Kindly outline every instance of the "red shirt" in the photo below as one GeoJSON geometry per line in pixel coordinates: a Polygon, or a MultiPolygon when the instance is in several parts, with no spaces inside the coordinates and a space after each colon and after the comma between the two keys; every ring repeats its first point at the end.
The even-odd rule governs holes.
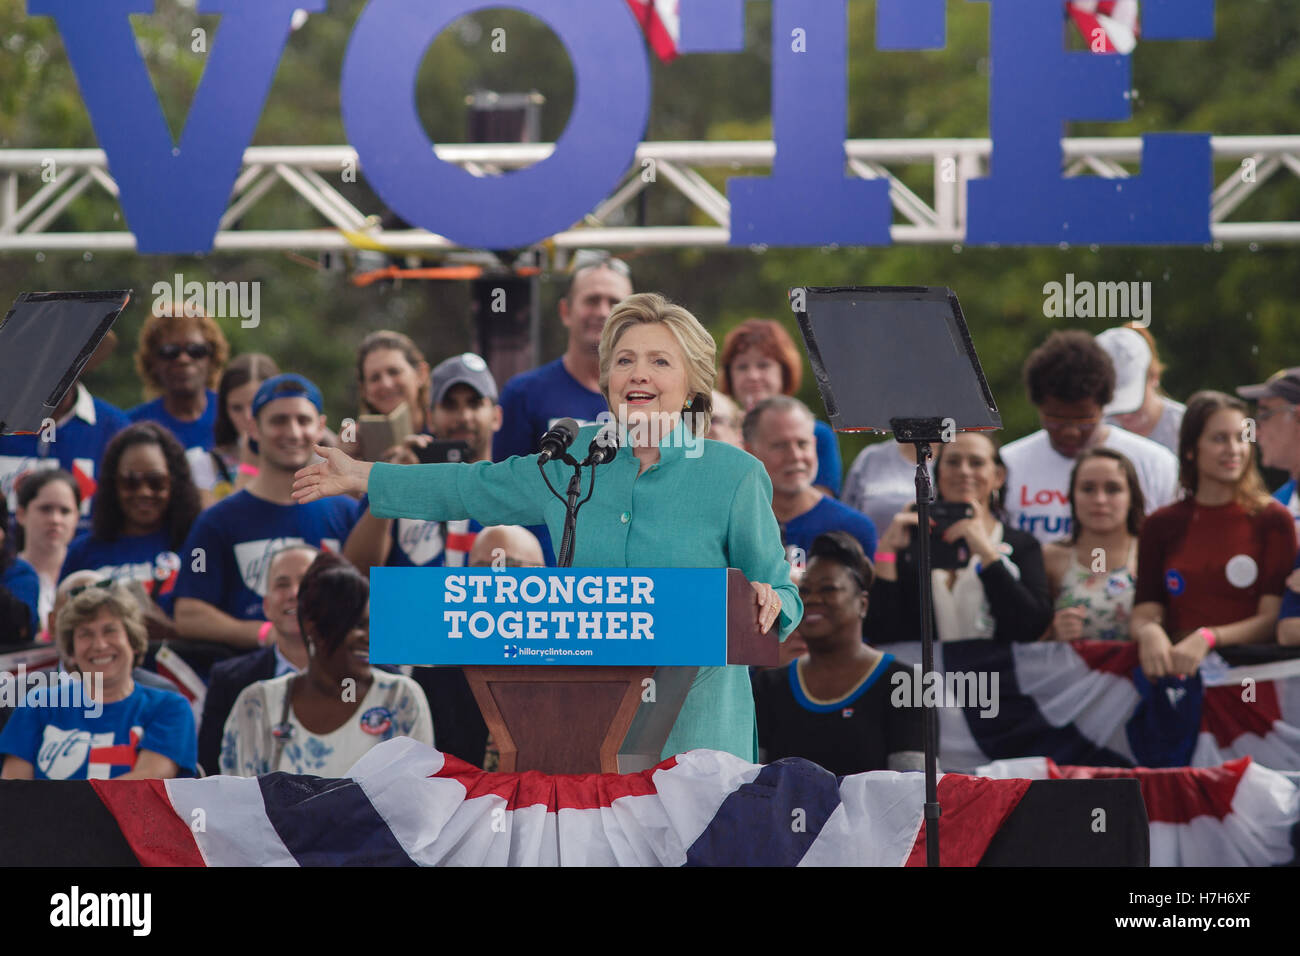
{"type": "Polygon", "coordinates": [[[1294,520],[1285,507],[1272,500],[1252,517],[1237,503],[1208,507],[1187,499],[1154,511],[1145,521],[1140,538],[1135,603],[1156,602],[1166,607],[1165,630],[1173,640],[1195,627],[1227,625],[1256,615],[1260,596],[1284,594],[1286,579],[1295,561],[1297,544],[1294,520]]]}

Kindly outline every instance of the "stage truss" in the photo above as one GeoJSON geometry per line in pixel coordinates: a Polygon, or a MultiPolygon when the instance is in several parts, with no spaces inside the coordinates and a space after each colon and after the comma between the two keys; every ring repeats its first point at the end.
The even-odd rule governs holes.
{"type": "MultiPolygon", "coordinates": [[[[383,208],[343,174],[353,169],[353,182],[365,176],[353,148],[345,146],[249,147],[213,245],[213,252],[372,250],[385,253],[435,255],[462,251],[454,242],[420,229],[382,229],[383,208]],[[243,227],[240,221],[270,194],[286,192],[318,217],[320,227],[276,230],[243,227]]],[[[723,183],[728,176],[768,174],[776,151],[773,142],[649,142],[641,144],[622,184],[583,221],[541,244],[560,265],[574,249],[720,248],[728,246],[730,210],[723,183]],[[654,217],[672,225],[639,225],[644,208],[653,201],[654,217]]],[[[93,194],[100,190],[115,201],[118,193],[102,149],[0,150],[0,252],[118,252],[135,250],[130,231],[78,231],[62,228],[76,203],[105,202],[93,194]]],[[[846,176],[888,180],[895,217],[890,231],[895,244],[960,244],[966,237],[966,182],[986,175],[993,142],[988,139],[847,140],[846,176]],[[929,167],[907,178],[932,183],[928,196],[917,195],[899,176],[905,167],[929,167]]],[[[1229,217],[1263,186],[1300,174],[1300,136],[1216,136],[1211,139],[1215,165],[1225,177],[1211,192],[1212,232],[1215,243],[1275,243],[1300,241],[1300,220],[1233,222],[1229,217]]],[[[1140,138],[1076,138],[1063,140],[1064,174],[1124,178],[1140,171],[1140,138]]],[[[553,144],[440,145],[437,155],[481,177],[537,163],[552,154],[553,144]]]]}

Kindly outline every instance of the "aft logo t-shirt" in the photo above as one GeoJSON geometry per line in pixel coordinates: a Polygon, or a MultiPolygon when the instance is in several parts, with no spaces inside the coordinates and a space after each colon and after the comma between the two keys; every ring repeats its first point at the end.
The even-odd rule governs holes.
{"type": "Polygon", "coordinates": [[[341,495],[304,504],[280,505],[257,497],[243,489],[208,508],[197,519],[181,551],[181,566],[174,591],[175,597],[198,598],[234,617],[247,620],[261,620],[270,558],[288,545],[305,543],[338,553],[356,521],[359,503],[341,495]]]}
{"type": "Polygon", "coordinates": [[[77,571],[90,570],[98,572],[101,577],[141,583],[168,616],[172,613],[173,593],[180,566],[180,557],[171,546],[166,532],[160,531],[147,535],[122,537],[112,542],[105,542],[91,535],[80,536],[71,543],[60,573],[60,580],[77,571]]]}
{"type": "MultiPolygon", "coordinates": [[[[1006,504],[1010,526],[1034,535],[1042,544],[1070,536],[1071,524],[1068,490],[1074,460],[1062,456],[1052,448],[1046,430],[1040,430],[1001,448],[1001,456],[1008,470],[1006,504]]],[[[1148,514],[1176,500],[1178,491],[1178,462],[1176,456],[1162,445],[1112,425],[1102,446],[1121,452],[1134,463],[1148,514]]]]}
{"type": "Polygon", "coordinates": [[[15,707],[0,737],[0,753],[13,755],[33,764],[35,778],[57,780],[112,779],[134,769],[140,749],[155,752],[176,762],[183,775],[192,772],[196,762],[196,734],[193,712],[188,702],[177,693],[136,684],[134,691],[123,700],[102,705],[102,714],[87,716],[89,708],[83,700],[69,698],[65,690],[33,690],[21,706],[15,707]],[[51,706],[70,702],[76,706],[51,706]]]}

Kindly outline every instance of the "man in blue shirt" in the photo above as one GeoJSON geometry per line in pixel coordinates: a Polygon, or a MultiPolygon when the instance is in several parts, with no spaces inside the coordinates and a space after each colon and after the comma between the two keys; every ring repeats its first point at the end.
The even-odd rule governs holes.
{"type": "Polygon", "coordinates": [[[272,632],[271,622],[265,620],[263,607],[270,558],[289,544],[304,543],[338,552],[356,520],[357,502],[347,497],[332,498],[305,505],[295,504],[291,493],[294,473],[313,459],[313,444],[319,441],[326,427],[318,388],[301,376],[279,375],[262,383],[253,400],[251,434],[259,446],[259,473],[244,490],[224,498],[198,517],[182,550],[180,571],[174,591],[176,628],[182,637],[215,641],[246,649],[266,643],[272,632]]]}
{"type": "Polygon", "coordinates": [[[92,498],[97,486],[96,469],[111,438],[130,423],[125,414],[107,402],[93,397],[79,381],[66,394],[54,411],[53,426],[37,434],[0,436],[0,490],[8,501],[11,511],[16,508],[16,485],[24,473],[40,469],[61,467],[75,477],[81,490],[81,513],[77,533],[89,532],[92,498]]]}
{"type": "Polygon", "coordinates": [[[745,449],[762,462],[772,483],[772,507],[781,529],[788,558],[796,568],[801,567],[814,538],[833,529],[845,531],[856,537],[869,557],[875,554],[877,533],[873,522],[866,516],[819,490],[813,483],[818,470],[813,414],[801,401],[780,394],[760,401],[744,417],[742,428],[745,449]]]}
{"type": "Polygon", "coordinates": [[[493,441],[493,460],[500,461],[515,455],[528,455],[539,451],[538,441],[556,420],[569,416],[584,424],[594,423],[608,405],[599,389],[598,346],[604,326],[615,305],[633,293],[629,270],[621,259],[603,258],[574,270],[567,293],[558,304],[559,317],[568,331],[568,345],[563,357],[510,379],[501,393],[502,424],[493,441]]]}
{"type": "Polygon", "coordinates": [[[1300,372],[1300,366],[1277,372],[1264,383],[1236,388],[1238,395],[1258,403],[1256,436],[1262,465],[1288,472],[1289,480],[1274,493],[1274,497],[1290,510],[1300,532],[1300,497],[1297,493],[1297,479],[1300,475],[1300,372]]]}

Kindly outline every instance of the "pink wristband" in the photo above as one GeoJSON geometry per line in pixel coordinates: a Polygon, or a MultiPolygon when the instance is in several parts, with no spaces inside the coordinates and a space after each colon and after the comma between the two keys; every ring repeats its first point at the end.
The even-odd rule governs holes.
{"type": "Polygon", "coordinates": [[[255,477],[259,474],[259,469],[253,465],[245,463],[241,463],[237,470],[239,474],[255,477]]]}
{"type": "Polygon", "coordinates": [[[1205,640],[1209,648],[1212,649],[1216,646],[1217,640],[1212,630],[1207,627],[1201,627],[1195,632],[1205,640]]]}
{"type": "Polygon", "coordinates": [[[261,626],[258,633],[258,642],[259,646],[265,646],[267,643],[267,639],[273,627],[272,622],[266,621],[261,626]]]}
{"type": "Polygon", "coordinates": [[[874,556],[874,562],[878,564],[882,563],[887,564],[891,564],[896,563],[896,552],[890,551],[877,551],[874,556]]]}

